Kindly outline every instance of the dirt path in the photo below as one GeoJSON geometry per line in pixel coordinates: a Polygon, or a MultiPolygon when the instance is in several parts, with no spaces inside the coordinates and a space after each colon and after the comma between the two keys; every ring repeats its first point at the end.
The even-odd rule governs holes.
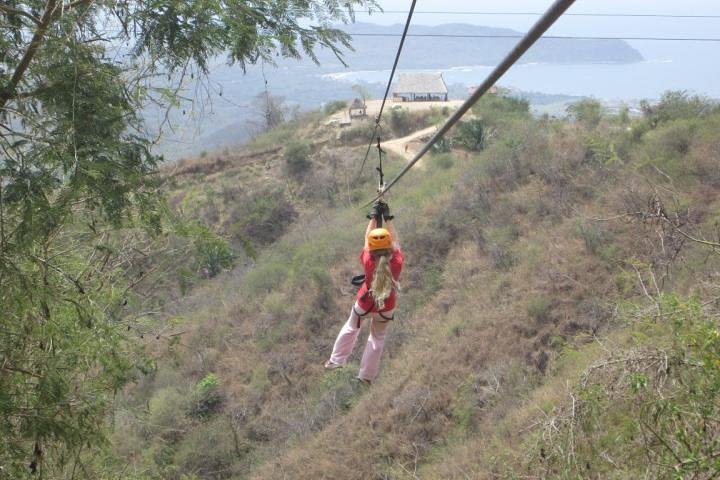
{"type": "MultiPolygon", "coordinates": [[[[437,131],[437,126],[432,126],[414,132],[407,136],[382,142],[381,145],[384,150],[391,152],[406,159],[408,162],[412,159],[422,146],[424,144],[419,140],[425,137],[429,137],[437,131]]],[[[422,160],[417,165],[422,168],[422,160]]]]}

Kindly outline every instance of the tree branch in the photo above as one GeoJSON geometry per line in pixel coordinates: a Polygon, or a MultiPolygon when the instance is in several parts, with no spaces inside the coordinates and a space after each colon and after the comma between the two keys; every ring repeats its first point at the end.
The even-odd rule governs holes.
{"type": "MultiPolygon", "coordinates": [[[[5,104],[12,98],[15,98],[15,91],[40,46],[51,23],[63,12],[84,6],[88,6],[95,0],[76,0],[64,5],[61,0],[48,0],[42,17],[38,20],[31,16],[37,27],[37,28],[22,58],[8,83],[0,93],[0,109],[4,108],[5,104]]],[[[21,14],[19,9],[16,13],[21,14]]],[[[0,10],[5,9],[4,5],[0,10]]]]}
{"type": "Polygon", "coordinates": [[[20,9],[14,8],[4,4],[0,4],[0,12],[4,12],[8,14],[12,14],[21,16],[29,19],[38,26],[40,23],[40,19],[39,19],[30,13],[20,9]]]}
{"type": "Polygon", "coordinates": [[[693,237],[678,227],[672,224],[669,219],[666,218],[666,221],[671,224],[676,231],[683,236],[688,239],[694,242],[705,245],[715,248],[720,248],[720,243],[708,241],[693,237]]]}
{"type": "Polygon", "coordinates": [[[66,4],[63,6],[63,10],[67,11],[68,10],[86,5],[90,5],[94,0],[76,0],[66,4]]]}
{"type": "Polygon", "coordinates": [[[36,53],[43,39],[46,32],[49,27],[60,4],[58,0],[48,0],[45,10],[38,24],[38,26],[22,58],[7,85],[0,93],[0,109],[4,107],[8,100],[14,96],[14,92],[36,53]]]}

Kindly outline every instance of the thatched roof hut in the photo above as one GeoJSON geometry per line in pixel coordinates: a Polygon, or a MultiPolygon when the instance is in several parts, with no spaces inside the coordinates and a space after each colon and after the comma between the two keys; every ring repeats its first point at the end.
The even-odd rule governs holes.
{"type": "Polygon", "coordinates": [[[397,101],[407,102],[410,101],[448,101],[448,90],[441,73],[407,73],[405,74],[400,74],[398,80],[393,89],[393,98],[397,101]]]}

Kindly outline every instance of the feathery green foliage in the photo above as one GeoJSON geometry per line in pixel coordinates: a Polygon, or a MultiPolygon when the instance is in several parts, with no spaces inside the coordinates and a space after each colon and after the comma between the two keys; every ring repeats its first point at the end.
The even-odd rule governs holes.
{"type": "MultiPolygon", "coordinates": [[[[288,57],[308,56],[316,60],[314,49],[324,46],[337,54],[349,45],[349,37],[330,23],[351,20],[355,8],[375,5],[372,0],[330,1],[242,2],[157,0],[120,2],[104,1],[26,0],[0,4],[0,231],[0,301],[3,315],[0,341],[0,478],[20,479],[38,473],[46,477],[62,478],[64,470],[76,471],[83,451],[103,444],[105,416],[114,394],[149,364],[126,337],[134,332],[125,317],[146,298],[136,295],[142,281],[156,268],[157,250],[168,243],[162,225],[165,212],[156,168],[160,159],[151,153],[152,142],[139,114],[150,103],[169,109],[180,105],[180,87],[187,78],[207,74],[209,59],[223,54],[242,67],[261,61],[272,63],[276,53],[288,57]]],[[[232,256],[222,241],[208,234],[198,239],[197,252],[210,277],[227,265],[232,256]]]]}

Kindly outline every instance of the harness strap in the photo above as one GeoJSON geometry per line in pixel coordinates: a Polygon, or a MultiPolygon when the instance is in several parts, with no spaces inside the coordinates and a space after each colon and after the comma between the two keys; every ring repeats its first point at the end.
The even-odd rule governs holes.
{"type": "Polygon", "coordinates": [[[364,302],[370,295],[370,297],[372,301],[372,306],[367,310],[366,314],[373,310],[375,306],[375,301],[373,297],[372,298],[372,293],[368,285],[368,290],[360,297],[359,301],[364,302]]]}
{"type": "Polygon", "coordinates": [[[384,315],[383,316],[383,312],[377,312],[381,318],[382,317],[384,320],[385,321],[390,321],[394,319],[394,310],[393,313],[388,317],[384,315]]]}
{"type": "Polygon", "coordinates": [[[358,317],[357,324],[357,326],[358,330],[361,326],[361,321],[363,317],[370,313],[370,310],[366,311],[365,313],[361,314],[356,310],[355,305],[353,305],[352,308],[353,313],[358,317]]]}

